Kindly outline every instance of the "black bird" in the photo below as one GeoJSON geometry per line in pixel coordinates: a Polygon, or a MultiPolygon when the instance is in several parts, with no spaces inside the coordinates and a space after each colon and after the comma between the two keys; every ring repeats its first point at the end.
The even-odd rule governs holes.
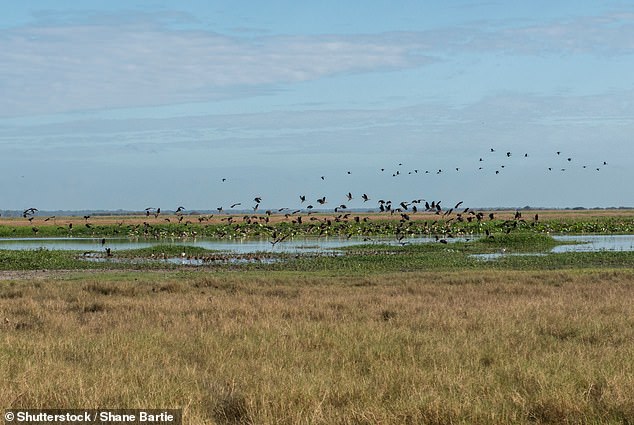
{"type": "Polygon", "coordinates": [[[455,206],[454,209],[456,209],[464,202],[462,201],[458,202],[455,206]]]}
{"type": "Polygon", "coordinates": [[[262,198],[260,197],[256,197],[255,196],[254,201],[259,204],[260,203],[261,203],[262,198]]]}
{"type": "Polygon", "coordinates": [[[185,209],[183,206],[179,206],[176,211],[176,213],[179,213],[185,209]]]}
{"type": "Polygon", "coordinates": [[[306,198],[306,196],[304,195],[300,195],[300,197],[301,203],[305,202],[306,198]]]}
{"type": "Polygon", "coordinates": [[[29,215],[33,215],[35,212],[40,211],[36,208],[29,208],[23,211],[23,217],[25,218],[29,215]]]}
{"type": "Polygon", "coordinates": [[[353,196],[350,191],[347,195],[348,202],[349,201],[353,199],[353,196]]]}
{"type": "Polygon", "coordinates": [[[325,196],[319,199],[317,199],[317,202],[322,205],[326,203],[326,198],[325,196]]]}
{"type": "Polygon", "coordinates": [[[230,208],[235,208],[237,206],[241,205],[241,203],[235,203],[231,205],[230,208]]]}
{"type": "Polygon", "coordinates": [[[366,202],[370,199],[367,194],[364,193],[362,196],[363,201],[366,202]]]}
{"type": "Polygon", "coordinates": [[[509,157],[512,155],[511,152],[507,152],[506,154],[508,158],[509,157]]]}

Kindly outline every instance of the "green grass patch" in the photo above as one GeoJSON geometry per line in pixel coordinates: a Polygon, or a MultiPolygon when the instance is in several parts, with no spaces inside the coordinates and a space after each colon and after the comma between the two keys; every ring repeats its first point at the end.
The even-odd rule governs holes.
{"type": "Polygon", "coordinates": [[[99,267],[102,265],[94,264],[79,260],[77,252],[39,249],[36,250],[15,251],[11,250],[0,250],[0,270],[41,270],[82,269],[99,267]]]}

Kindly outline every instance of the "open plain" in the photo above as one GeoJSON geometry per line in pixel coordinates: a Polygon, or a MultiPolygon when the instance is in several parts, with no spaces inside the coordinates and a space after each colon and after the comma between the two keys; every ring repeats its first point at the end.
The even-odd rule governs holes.
{"type": "MultiPolygon", "coordinates": [[[[41,250],[26,252],[0,251],[0,404],[17,408],[134,407],[183,408],[186,424],[431,424],[632,423],[634,419],[634,279],[633,252],[571,253],[505,257],[495,261],[474,260],[471,254],[493,252],[543,252],[555,244],[550,237],[530,226],[511,231],[506,218],[485,223],[492,229],[489,237],[468,242],[388,245],[376,244],[343,249],[343,255],[291,256],[274,263],[210,264],[197,267],[148,263],[86,263],[78,253],[41,250]]],[[[112,254],[116,258],[153,258],[158,251],[179,253],[183,248],[160,247],[112,254]]],[[[613,223],[614,215],[577,218],[577,226],[613,223]]],[[[615,217],[623,227],[629,226],[632,216],[615,217]]],[[[188,256],[205,254],[184,248],[188,256]]]]}

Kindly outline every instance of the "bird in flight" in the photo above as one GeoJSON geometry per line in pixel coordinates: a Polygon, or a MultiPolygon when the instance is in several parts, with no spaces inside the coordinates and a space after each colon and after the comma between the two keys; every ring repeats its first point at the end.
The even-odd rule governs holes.
{"type": "Polygon", "coordinates": [[[25,217],[25,218],[29,215],[33,215],[35,212],[40,211],[36,208],[32,208],[34,207],[30,208],[29,208],[23,211],[23,217],[25,217]]]}

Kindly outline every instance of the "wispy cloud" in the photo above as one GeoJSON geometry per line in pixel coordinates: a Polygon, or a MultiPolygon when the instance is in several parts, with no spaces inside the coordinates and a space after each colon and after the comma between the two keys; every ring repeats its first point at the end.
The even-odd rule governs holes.
{"type": "Polygon", "coordinates": [[[263,93],[288,84],[344,74],[398,70],[424,66],[446,58],[446,54],[453,51],[492,52],[527,55],[588,53],[598,55],[630,54],[634,52],[634,14],[620,13],[535,24],[504,26],[497,22],[481,22],[473,26],[416,32],[399,32],[357,35],[297,35],[275,36],[254,33],[247,35],[229,35],[193,29],[179,29],[167,24],[189,18],[178,14],[138,15],[122,20],[115,15],[67,17],[43,13],[38,24],[0,31],[0,115],[6,117],[96,109],[161,105],[248,96],[263,93]]]}
{"type": "Polygon", "coordinates": [[[61,112],[87,109],[155,105],[216,99],[231,96],[240,96],[254,88],[258,91],[263,87],[310,80],[340,74],[415,67],[431,60],[414,51],[411,45],[382,35],[344,36],[231,37],[211,32],[172,30],[162,27],[129,24],[119,25],[86,24],[82,25],[53,25],[7,30],[0,34],[0,91],[4,94],[0,108],[0,116],[61,112]]]}

